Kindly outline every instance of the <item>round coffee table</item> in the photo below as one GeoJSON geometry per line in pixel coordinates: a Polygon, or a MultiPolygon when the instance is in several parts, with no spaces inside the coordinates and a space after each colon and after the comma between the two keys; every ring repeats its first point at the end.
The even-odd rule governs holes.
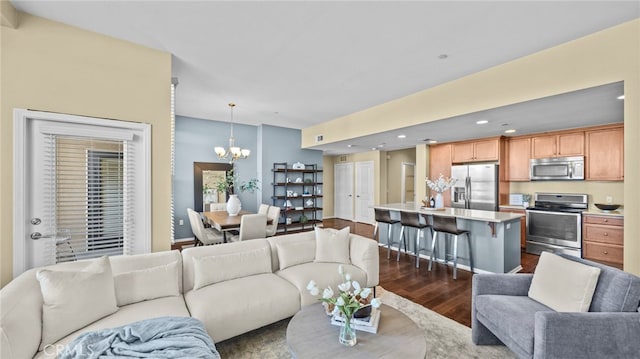
{"type": "Polygon", "coordinates": [[[414,358],[424,359],[426,355],[426,340],[423,331],[408,317],[394,308],[384,305],[380,306],[381,314],[379,326],[376,334],[361,331],[357,331],[357,344],[351,348],[340,344],[338,340],[340,327],[332,325],[321,304],[315,304],[302,308],[291,320],[288,324],[286,338],[290,352],[296,358],[401,358],[405,359],[414,358]]]}

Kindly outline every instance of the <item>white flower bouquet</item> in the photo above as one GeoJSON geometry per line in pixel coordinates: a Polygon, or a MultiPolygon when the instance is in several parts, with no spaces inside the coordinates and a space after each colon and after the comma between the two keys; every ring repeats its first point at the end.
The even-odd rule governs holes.
{"type": "Polygon", "coordinates": [[[428,187],[435,192],[439,193],[443,193],[454,185],[458,180],[452,177],[450,178],[445,178],[441,173],[438,178],[433,181],[428,178],[426,180],[428,187]]]}
{"type": "MultiPolygon", "coordinates": [[[[342,265],[339,265],[338,270],[343,279],[342,283],[338,285],[338,291],[337,296],[330,285],[323,290],[322,296],[319,300],[323,302],[327,314],[343,318],[343,324],[340,331],[339,342],[344,345],[349,346],[355,345],[357,341],[355,330],[351,327],[351,320],[356,312],[365,305],[369,304],[374,308],[378,308],[381,304],[380,298],[373,298],[372,288],[362,288],[358,282],[352,279],[349,273],[345,273],[342,265]]],[[[315,281],[311,280],[307,285],[307,289],[311,295],[316,296],[321,293],[315,281]]]]}

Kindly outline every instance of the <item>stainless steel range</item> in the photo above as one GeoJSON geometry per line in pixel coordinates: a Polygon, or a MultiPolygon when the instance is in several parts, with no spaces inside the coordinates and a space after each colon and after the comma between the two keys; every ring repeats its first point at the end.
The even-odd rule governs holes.
{"type": "Polygon", "coordinates": [[[588,208],[588,194],[535,193],[534,206],[526,210],[527,233],[526,242],[526,253],[540,254],[542,251],[561,252],[581,258],[582,238],[582,212],[588,208]]]}

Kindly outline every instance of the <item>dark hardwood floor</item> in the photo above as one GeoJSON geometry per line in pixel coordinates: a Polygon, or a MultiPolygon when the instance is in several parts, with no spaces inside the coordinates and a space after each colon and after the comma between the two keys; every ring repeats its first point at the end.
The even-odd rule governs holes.
{"type": "MultiPolygon", "coordinates": [[[[421,258],[419,270],[415,266],[415,257],[409,254],[401,254],[400,261],[396,261],[397,252],[391,250],[391,258],[387,260],[387,249],[380,246],[380,285],[384,288],[458,322],[467,326],[471,325],[471,283],[472,273],[459,269],[456,281],[452,277],[452,267],[439,263],[435,264],[431,272],[427,270],[428,261],[421,258]]],[[[365,224],[337,219],[325,219],[323,225],[328,228],[343,228],[347,226],[351,226],[351,232],[370,238],[373,236],[373,226],[365,224]]],[[[523,253],[521,258],[522,272],[532,273],[538,261],[539,256],[523,253]]]]}

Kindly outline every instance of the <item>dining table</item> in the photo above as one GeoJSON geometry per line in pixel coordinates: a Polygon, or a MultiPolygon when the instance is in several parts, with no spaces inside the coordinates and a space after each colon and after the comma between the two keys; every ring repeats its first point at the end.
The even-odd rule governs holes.
{"type": "MultiPolygon", "coordinates": [[[[224,238],[224,242],[227,242],[226,233],[232,230],[239,230],[241,223],[241,216],[248,214],[254,214],[253,212],[242,210],[236,215],[234,216],[229,215],[227,211],[223,210],[221,211],[217,211],[203,212],[203,215],[207,222],[214,228],[223,233],[224,238]]],[[[273,224],[273,219],[267,218],[267,225],[273,224]]]]}

